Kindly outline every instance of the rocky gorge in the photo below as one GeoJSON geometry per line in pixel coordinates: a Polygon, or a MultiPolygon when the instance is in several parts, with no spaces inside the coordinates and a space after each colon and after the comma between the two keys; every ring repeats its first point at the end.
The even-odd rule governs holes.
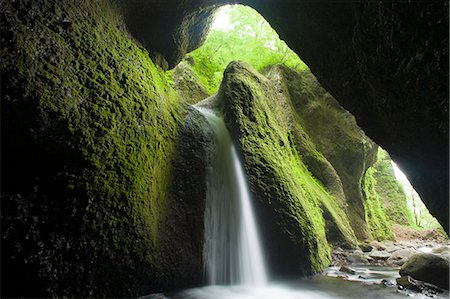
{"type": "Polygon", "coordinates": [[[213,136],[205,118],[194,106],[209,107],[221,116],[234,142],[247,179],[270,278],[280,280],[316,275],[332,264],[339,275],[360,275],[354,264],[385,264],[400,270],[401,275],[449,290],[444,280],[448,265],[448,162],[448,1],[400,4],[394,1],[372,1],[357,6],[353,1],[330,3],[303,1],[240,1],[257,9],[310,68],[299,71],[278,63],[259,70],[245,62],[233,61],[225,68],[219,88],[212,93],[197,71],[199,61],[186,54],[203,45],[216,9],[231,1],[74,1],[4,1],[1,5],[1,225],[2,297],[134,297],[164,291],[204,286],[204,220],[213,136]],[[391,158],[403,168],[427,206],[443,227],[437,234],[441,241],[431,244],[431,256],[420,253],[427,241],[417,244],[396,240],[396,226],[416,229],[406,195],[394,175],[391,158]],[[432,264],[433,271],[414,269],[417,264],[432,264]],[[442,280],[431,279],[429,273],[436,270],[442,280]]]}

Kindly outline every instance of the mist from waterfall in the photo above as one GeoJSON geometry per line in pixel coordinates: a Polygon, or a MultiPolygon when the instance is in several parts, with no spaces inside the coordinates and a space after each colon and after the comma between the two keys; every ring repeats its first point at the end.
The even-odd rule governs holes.
{"type": "Polygon", "coordinates": [[[218,117],[210,110],[202,108],[197,108],[206,118],[213,133],[213,141],[207,174],[207,192],[205,208],[205,240],[204,249],[205,271],[207,283],[211,285],[241,285],[262,286],[267,284],[267,274],[265,266],[249,192],[243,169],[229,133],[222,118],[218,117]]]}

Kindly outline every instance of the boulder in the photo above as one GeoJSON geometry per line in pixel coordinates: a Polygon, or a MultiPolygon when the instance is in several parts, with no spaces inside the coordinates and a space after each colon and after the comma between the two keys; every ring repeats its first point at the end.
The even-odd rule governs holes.
{"type": "Polygon", "coordinates": [[[388,264],[393,265],[402,266],[407,260],[410,257],[416,253],[416,251],[410,248],[405,248],[407,249],[401,249],[394,252],[391,255],[388,259],[387,262],[388,264]]]}
{"type": "Polygon", "coordinates": [[[419,253],[421,254],[416,254],[410,257],[400,270],[399,273],[402,276],[410,276],[418,280],[424,281],[435,285],[441,288],[448,290],[449,288],[449,261],[437,255],[433,254],[429,254],[419,253]]]}
{"type": "Polygon", "coordinates": [[[377,261],[384,261],[388,260],[388,258],[392,255],[386,251],[372,251],[369,255],[369,257],[377,261]]]}
{"type": "Polygon", "coordinates": [[[367,258],[364,255],[356,253],[351,253],[353,254],[350,254],[346,257],[347,261],[353,264],[367,264],[369,263],[367,258]]]}
{"type": "Polygon", "coordinates": [[[371,247],[371,245],[367,243],[364,243],[359,246],[361,248],[362,252],[368,252],[372,251],[373,247],[372,245],[371,247]]]}
{"type": "Polygon", "coordinates": [[[339,271],[344,272],[350,274],[356,274],[356,271],[352,269],[351,268],[346,266],[342,266],[339,270],[339,271]]]}
{"type": "Polygon", "coordinates": [[[410,276],[404,276],[396,279],[396,282],[400,290],[401,289],[406,289],[411,290],[417,292],[421,292],[421,288],[419,288],[413,279],[412,280],[410,276]]]}
{"type": "Polygon", "coordinates": [[[385,250],[386,248],[383,244],[375,240],[371,242],[370,241],[370,245],[374,248],[378,250],[385,250]]]}

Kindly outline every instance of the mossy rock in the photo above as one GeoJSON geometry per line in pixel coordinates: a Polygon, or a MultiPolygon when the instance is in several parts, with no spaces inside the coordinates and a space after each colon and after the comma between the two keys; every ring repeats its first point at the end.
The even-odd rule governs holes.
{"type": "Polygon", "coordinates": [[[418,280],[424,281],[435,285],[441,288],[448,290],[449,288],[449,261],[437,255],[431,254],[419,253],[421,254],[416,254],[410,257],[407,261],[401,268],[399,272],[400,276],[410,276],[418,280]]]}
{"type": "Polygon", "coordinates": [[[193,58],[187,58],[182,61],[171,71],[173,76],[174,84],[174,88],[179,94],[181,101],[188,104],[195,104],[205,99],[210,96],[205,85],[201,81],[196,73],[193,69],[191,64],[194,64],[193,58]]]}
{"type": "Polygon", "coordinates": [[[258,222],[261,227],[262,237],[271,273],[276,277],[316,273],[330,262],[330,248],[327,240],[328,232],[335,228],[336,234],[343,243],[354,244],[354,236],[344,212],[340,207],[337,201],[311,173],[303,162],[297,146],[296,134],[303,134],[301,125],[295,121],[294,111],[288,97],[280,97],[275,86],[266,78],[252,69],[248,64],[240,62],[231,62],[227,68],[219,91],[215,98],[216,104],[222,110],[227,124],[240,149],[251,190],[254,196],[258,222]]]}
{"type": "Polygon", "coordinates": [[[379,148],[376,163],[372,166],[374,170],[373,177],[376,181],[375,188],[376,192],[380,195],[381,201],[387,216],[392,223],[408,226],[414,226],[414,221],[412,213],[408,206],[406,195],[402,185],[396,178],[389,154],[381,148],[379,148]]]}
{"type": "Polygon", "coordinates": [[[160,267],[175,267],[170,258],[179,253],[170,250],[165,256],[159,253],[163,241],[161,229],[166,226],[176,144],[183,108],[165,73],[153,64],[147,51],[131,38],[114,7],[109,1],[1,1],[1,60],[0,64],[2,83],[1,103],[2,135],[2,231],[2,297],[18,296],[33,297],[134,297],[158,290],[162,280],[170,278],[157,275],[160,267]]]}
{"type": "MultiPolygon", "coordinates": [[[[281,65],[277,65],[265,70],[268,78],[278,86],[278,92],[290,98],[298,122],[302,124],[304,131],[303,135],[307,134],[314,145],[316,151],[322,154],[305,155],[305,148],[312,147],[303,145],[302,156],[310,169],[316,176],[338,200],[342,209],[346,211],[352,228],[359,240],[372,239],[370,231],[365,220],[364,197],[361,186],[364,174],[367,168],[375,162],[376,158],[377,145],[366,136],[351,114],[343,108],[339,104],[317,81],[310,71],[297,72],[281,65]],[[325,168],[323,164],[328,164],[325,168]]],[[[306,142],[297,142],[301,145],[306,142]]]]}
{"type": "Polygon", "coordinates": [[[395,238],[394,234],[392,230],[392,225],[387,215],[380,196],[377,192],[376,188],[377,182],[373,175],[375,171],[373,168],[369,168],[366,173],[364,179],[364,189],[365,199],[366,199],[364,203],[366,216],[366,220],[372,233],[373,238],[379,241],[388,240],[394,240],[395,238]]]}

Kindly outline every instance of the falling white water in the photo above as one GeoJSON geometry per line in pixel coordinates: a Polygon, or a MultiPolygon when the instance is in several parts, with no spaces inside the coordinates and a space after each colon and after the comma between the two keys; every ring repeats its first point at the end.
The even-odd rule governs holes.
{"type": "Polygon", "coordinates": [[[205,241],[204,248],[205,270],[207,282],[212,285],[232,285],[236,284],[245,285],[261,286],[267,284],[267,276],[262,252],[254,217],[247,185],[244,173],[236,151],[233,145],[232,140],[223,120],[211,111],[201,108],[197,109],[205,116],[214,134],[214,142],[211,154],[207,180],[207,195],[205,207],[205,241]]]}

